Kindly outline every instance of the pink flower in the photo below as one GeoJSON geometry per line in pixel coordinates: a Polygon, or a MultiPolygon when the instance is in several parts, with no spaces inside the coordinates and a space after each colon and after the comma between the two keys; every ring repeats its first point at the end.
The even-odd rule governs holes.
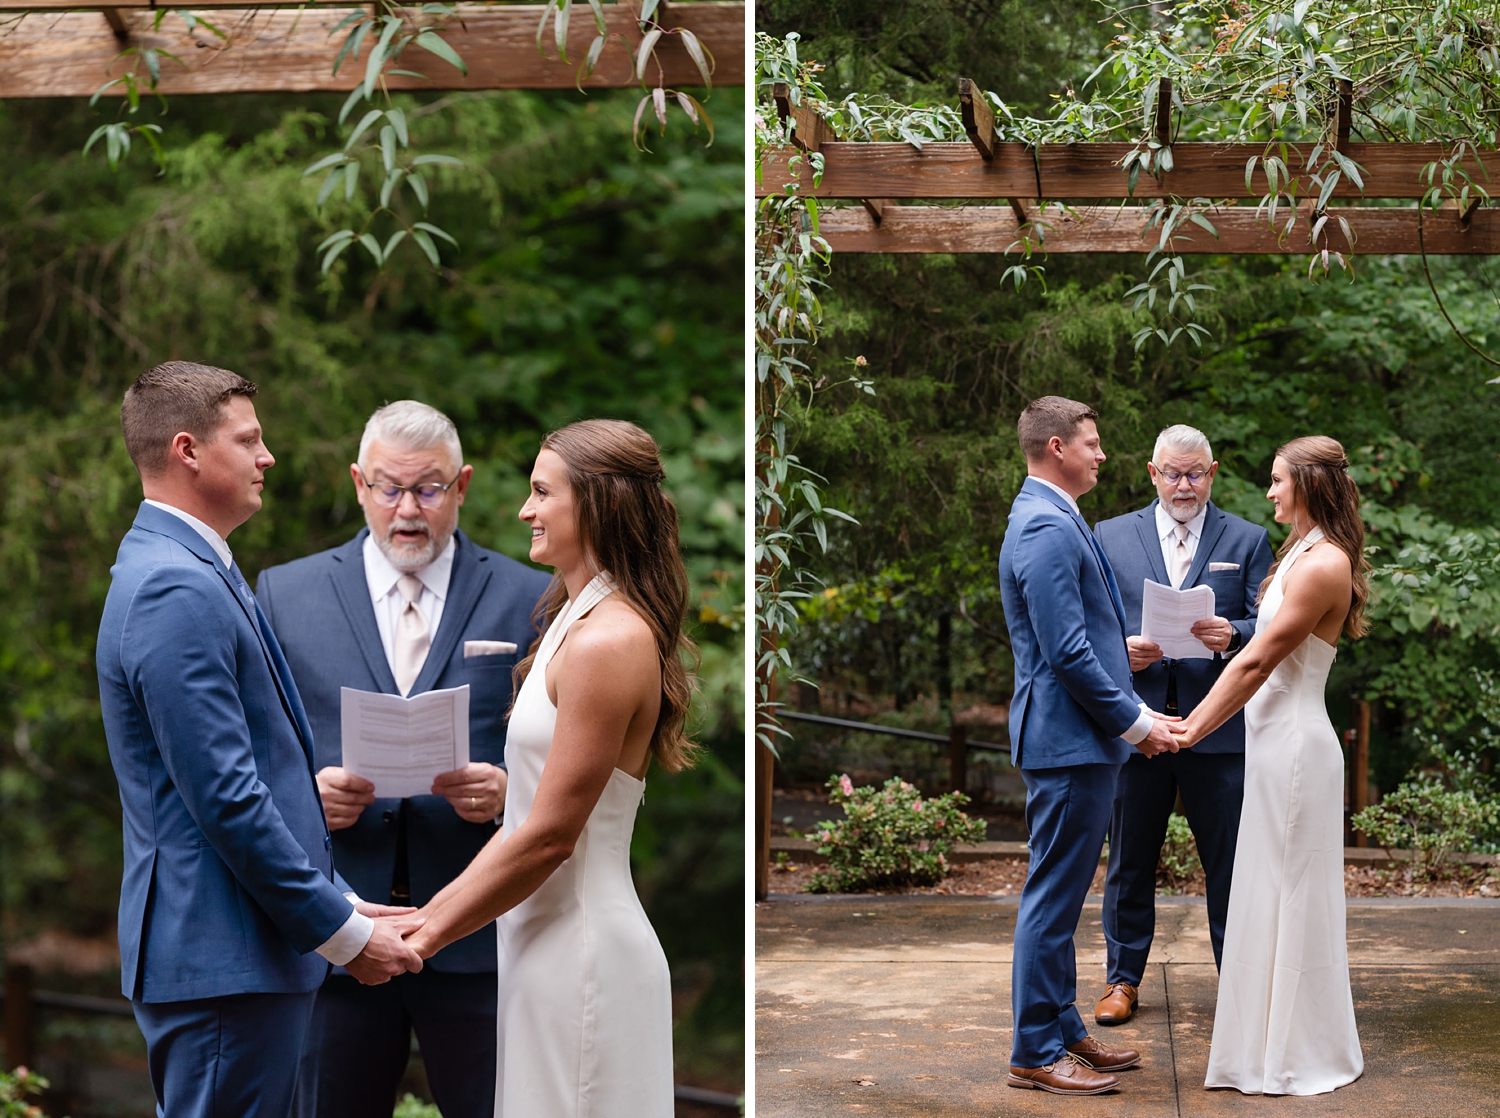
{"type": "Polygon", "coordinates": [[[923,805],[921,800],[916,800],[913,804],[913,810],[920,813],[923,809],[923,805]]]}
{"type": "Polygon", "coordinates": [[[930,847],[929,841],[923,840],[918,845],[918,851],[926,853],[930,847]]]}
{"type": "Polygon", "coordinates": [[[840,777],[839,783],[841,792],[847,796],[853,795],[854,789],[850,778],[846,773],[840,777]]]}

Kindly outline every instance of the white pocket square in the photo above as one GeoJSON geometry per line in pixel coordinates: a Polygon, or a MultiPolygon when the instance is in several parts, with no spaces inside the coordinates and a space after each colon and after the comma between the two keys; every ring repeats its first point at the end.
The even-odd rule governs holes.
{"type": "Polygon", "coordinates": [[[1225,571],[1237,571],[1241,569],[1240,564],[1229,562],[1210,562],[1208,568],[1210,572],[1225,571]]]}
{"type": "Polygon", "coordinates": [[[514,642],[496,641],[472,640],[464,642],[464,658],[477,656],[507,654],[514,654],[517,650],[517,646],[514,642]]]}

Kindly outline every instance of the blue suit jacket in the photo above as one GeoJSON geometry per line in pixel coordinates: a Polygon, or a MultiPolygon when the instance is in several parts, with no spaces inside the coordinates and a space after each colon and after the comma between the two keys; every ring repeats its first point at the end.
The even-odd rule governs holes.
{"type": "MultiPolygon", "coordinates": [[[[257,581],[257,595],[281,643],[306,704],[316,743],[316,768],[342,765],[340,687],[399,695],[379,634],[365,573],[363,549],[367,528],[343,546],[263,571],[257,581]]],[[[512,670],[538,634],[531,616],[550,576],[479,546],[459,531],[450,581],[437,633],[410,695],[470,684],[470,760],[504,765],[505,718],[513,695],[512,670]],[[519,653],[463,657],[466,640],[507,641],[516,644],[519,653]]],[[[497,831],[493,824],[466,823],[443,797],[423,795],[407,801],[407,844],[411,904],[422,905],[457,876],[497,831]]],[[[376,799],[352,826],[333,833],[333,851],[341,874],[363,898],[383,903],[389,899],[397,852],[398,799],[376,799]]],[[[495,970],[496,938],[488,926],[443,949],[427,963],[436,970],[463,973],[495,970]]]]}
{"type": "MultiPolygon", "coordinates": [[[[1267,530],[1222,510],[1209,502],[1197,551],[1182,586],[1211,585],[1218,615],[1230,621],[1239,633],[1241,649],[1254,634],[1258,609],[1256,603],[1259,588],[1273,557],[1267,530]],[[1237,563],[1236,570],[1209,571],[1210,563],[1237,563]]],[[[1141,633],[1143,586],[1147,579],[1170,586],[1157,529],[1155,508],[1159,502],[1154,501],[1144,509],[1098,523],[1094,531],[1117,576],[1126,613],[1127,635],[1141,633]]],[[[1178,709],[1186,717],[1206,696],[1228,661],[1217,653],[1213,658],[1176,660],[1178,709]]],[[[1244,714],[1238,713],[1192,748],[1199,753],[1244,752],[1244,714]]],[[[1135,690],[1153,710],[1162,710],[1166,700],[1168,663],[1159,661],[1134,675],[1135,690]]]]}
{"type": "Polygon", "coordinates": [[[1124,612],[1109,564],[1083,520],[1056,491],[1029,477],[1013,503],[999,562],[1002,599],[1015,661],[1015,689],[1009,720],[1013,765],[1033,769],[1098,763],[1120,765],[1134,749],[1119,737],[1140,717],[1139,702],[1131,687],[1124,612]]]}
{"type": "Polygon", "coordinates": [[[151,1003],[255,993],[307,992],[318,987],[329,965],[313,952],[346,922],[352,909],[332,879],[331,843],[313,777],[311,732],[286,662],[248,592],[240,593],[208,543],[187,522],[144,503],[119,550],[100,626],[97,653],[102,715],[123,809],[124,865],[118,925],[124,994],[151,1003]]]}

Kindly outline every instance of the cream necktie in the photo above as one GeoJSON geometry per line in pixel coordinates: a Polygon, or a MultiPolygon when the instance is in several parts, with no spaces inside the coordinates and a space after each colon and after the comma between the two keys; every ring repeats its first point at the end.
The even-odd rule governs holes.
{"type": "Polygon", "coordinates": [[[397,583],[405,605],[396,622],[393,644],[394,677],[401,694],[406,696],[415,682],[427,657],[430,645],[430,637],[427,621],[418,604],[424,585],[415,575],[404,574],[397,583]]]}
{"type": "Polygon", "coordinates": [[[1191,556],[1188,549],[1188,540],[1189,530],[1186,524],[1178,523],[1175,528],[1176,542],[1172,553],[1171,580],[1173,588],[1181,589],[1191,565],[1191,556]]]}

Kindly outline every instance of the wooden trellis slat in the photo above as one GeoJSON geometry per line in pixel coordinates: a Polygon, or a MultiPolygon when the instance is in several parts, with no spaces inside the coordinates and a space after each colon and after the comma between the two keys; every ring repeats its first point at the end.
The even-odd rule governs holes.
{"type": "MultiPolygon", "coordinates": [[[[319,4],[302,9],[245,9],[241,0],[238,8],[214,11],[212,19],[229,37],[228,45],[201,27],[189,34],[182,19],[168,16],[159,32],[150,30],[156,14],[143,10],[118,10],[128,37],[126,44],[177,54],[186,66],[162,57],[160,91],[168,95],[261,92],[349,91],[363,78],[364,64],[346,62],[336,79],[330,71],[343,36],[328,33],[355,5],[319,4]]],[[[388,79],[392,90],[564,89],[574,87],[577,69],[596,33],[588,11],[575,12],[568,39],[570,64],[540,56],[534,40],[542,6],[460,5],[461,24],[454,19],[443,34],[466,61],[469,75],[424,51],[409,47],[400,66],[427,74],[430,81],[397,76],[388,79]]],[[[99,10],[32,13],[0,35],[0,97],[87,97],[125,70],[134,58],[120,60],[121,43],[99,10]]],[[[715,85],[744,85],[745,4],[701,2],[664,6],[663,24],[691,29],[715,54],[715,85]]],[[[676,36],[663,37],[658,50],[668,87],[701,87],[702,78],[676,36]]],[[[585,88],[636,86],[627,52],[614,45],[606,49],[593,76],[582,82],[585,88]]],[[[630,8],[611,4],[604,7],[610,30],[638,43],[641,35],[630,8]]],[[[649,84],[657,82],[654,65],[646,73],[649,84]]]]}
{"type": "MultiPolygon", "coordinates": [[[[823,209],[818,228],[835,253],[1004,253],[1018,246],[1022,225],[1009,207],[950,207],[886,205],[877,224],[862,207],[823,209]]],[[[1298,208],[1294,230],[1282,237],[1287,215],[1283,209],[1273,230],[1251,205],[1220,208],[1207,214],[1219,237],[1191,223],[1173,243],[1181,254],[1305,254],[1315,250],[1309,239],[1312,222],[1309,206],[1298,208]]],[[[1145,253],[1158,244],[1160,229],[1149,230],[1143,208],[1110,206],[1078,208],[1074,217],[1053,206],[1037,219],[1048,223],[1040,244],[1049,253],[1145,253]]],[[[1349,248],[1335,218],[1345,216],[1355,232],[1357,253],[1378,255],[1419,252],[1417,214],[1414,208],[1374,207],[1333,207],[1319,249],[1348,253],[1349,248]]],[[[1500,210],[1478,210],[1466,225],[1457,209],[1424,214],[1423,238],[1429,255],[1500,255],[1500,210]]],[[[1039,243],[1033,227],[1027,231],[1034,246],[1039,243]]]]}
{"type": "MultiPolygon", "coordinates": [[[[1128,179],[1119,164],[1134,145],[1123,143],[1042,144],[1035,152],[1022,143],[996,143],[993,160],[984,160],[971,143],[928,143],[919,151],[907,143],[826,142],[819,147],[826,164],[821,183],[814,188],[807,158],[802,156],[797,180],[787,166],[792,152],[775,152],[764,161],[756,188],[758,197],[781,192],[784,183],[800,180],[802,194],[820,198],[873,198],[986,199],[997,198],[1116,199],[1128,197],[1128,179]]],[[[1174,169],[1159,182],[1144,173],[1139,176],[1133,197],[1257,198],[1267,190],[1265,175],[1258,163],[1248,193],[1244,182],[1247,159],[1266,154],[1265,144],[1178,143],[1172,146],[1174,169]]],[[[1339,182],[1335,198],[1419,198],[1426,188],[1423,167],[1450,154],[1441,144],[1349,143],[1346,154],[1364,168],[1364,194],[1348,180],[1339,182]]],[[[1466,169],[1490,190],[1500,192],[1500,152],[1483,152],[1483,168],[1472,162],[1466,169]]],[[[1298,197],[1317,192],[1301,164],[1313,145],[1293,145],[1288,166],[1299,182],[1298,197]]]]}

